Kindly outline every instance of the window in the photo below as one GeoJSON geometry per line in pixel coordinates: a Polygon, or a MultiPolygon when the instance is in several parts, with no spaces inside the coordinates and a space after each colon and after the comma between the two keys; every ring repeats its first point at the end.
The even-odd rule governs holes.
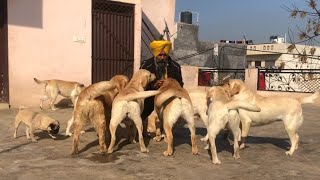
{"type": "Polygon", "coordinates": [[[255,67],[261,67],[261,61],[255,61],[255,67]]]}

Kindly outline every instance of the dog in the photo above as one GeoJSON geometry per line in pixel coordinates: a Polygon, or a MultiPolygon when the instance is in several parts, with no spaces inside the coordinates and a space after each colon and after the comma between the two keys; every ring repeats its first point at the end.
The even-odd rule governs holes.
{"type": "MultiPolygon", "coordinates": [[[[193,106],[194,111],[194,115],[198,115],[204,124],[207,129],[208,126],[208,117],[207,112],[208,106],[207,95],[207,91],[199,90],[188,90],[189,95],[193,106]]],[[[206,136],[200,139],[202,141],[207,141],[208,139],[208,133],[206,136]]]]}
{"type": "Polygon", "coordinates": [[[74,106],[76,98],[85,87],[83,84],[77,82],[73,82],[61,80],[51,79],[53,80],[44,80],[42,81],[35,78],[33,78],[36,83],[39,84],[45,84],[45,93],[44,97],[40,99],[40,107],[42,110],[43,106],[43,102],[47,100],[50,100],[50,106],[52,110],[56,110],[59,109],[54,106],[54,103],[58,95],[60,95],[67,98],[70,98],[74,106]]]}
{"type": "Polygon", "coordinates": [[[232,100],[244,101],[253,104],[255,104],[261,108],[261,112],[251,112],[244,110],[239,110],[239,114],[241,119],[242,134],[241,143],[242,143],[240,147],[241,149],[245,147],[245,139],[248,135],[249,130],[250,126],[266,125],[281,119],[283,122],[286,130],[290,139],[291,145],[290,150],[285,152],[286,155],[292,155],[298,148],[299,137],[297,133],[298,128],[302,125],[303,121],[302,109],[301,104],[312,103],[319,97],[319,90],[310,96],[297,99],[287,97],[275,96],[268,97],[264,97],[252,92],[244,83],[242,80],[236,79],[232,79],[223,85],[224,89],[229,92],[232,97],[232,100]]]}
{"type": "Polygon", "coordinates": [[[22,106],[19,107],[19,111],[17,114],[15,118],[15,129],[13,137],[16,138],[17,136],[17,131],[20,124],[22,121],[26,126],[26,133],[27,139],[31,139],[32,142],[37,142],[37,141],[34,136],[34,131],[36,130],[40,130],[47,131],[50,137],[54,139],[57,138],[50,133],[57,134],[59,131],[60,125],[58,121],[43,114],[38,113],[28,109],[22,106]]]}
{"type": "Polygon", "coordinates": [[[74,109],[73,116],[68,122],[66,133],[68,135],[70,135],[70,127],[74,122],[74,131],[73,142],[72,155],[75,155],[79,153],[78,149],[79,139],[80,133],[85,125],[91,122],[97,133],[99,140],[99,152],[103,155],[106,151],[106,146],[105,142],[106,132],[106,127],[109,125],[112,101],[116,94],[128,84],[129,80],[126,76],[122,75],[116,75],[109,81],[104,81],[93,84],[89,86],[81,92],[78,98],[74,109]]]}
{"type": "Polygon", "coordinates": [[[161,122],[163,122],[163,126],[165,133],[167,141],[167,150],[162,153],[166,156],[171,156],[173,153],[173,138],[172,129],[174,125],[178,120],[179,117],[182,117],[186,121],[191,134],[192,154],[199,154],[198,149],[196,143],[195,129],[194,122],[194,113],[192,103],[189,95],[187,91],[183,88],[180,85],[176,80],[171,78],[167,78],[159,89],[161,92],[161,94],[156,95],[154,100],[155,110],[161,122]]]}
{"type": "Polygon", "coordinates": [[[144,99],[148,97],[154,96],[160,93],[160,91],[156,90],[145,91],[146,85],[155,80],[155,75],[147,70],[141,69],[135,73],[130,81],[126,87],[122,90],[119,93],[115,98],[112,104],[111,118],[109,128],[110,128],[111,140],[110,144],[108,148],[108,153],[112,153],[115,144],[116,138],[115,134],[117,126],[125,119],[129,119],[133,121],[136,127],[138,132],[138,136],[141,152],[150,152],[145,146],[143,137],[142,132],[143,132],[143,128],[141,116],[144,106],[144,99]]]}
{"type": "MultiPolygon", "coordinates": [[[[202,120],[206,127],[208,126],[208,120],[207,111],[208,107],[207,96],[207,91],[199,90],[193,89],[195,90],[187,90],[189,94],[193,107],[194,112],[194,116],[199,116],[201,120],[202,120]]],[[[160,122],[158,117],[156,111],[154,111],[147,117],[147,121],[148,125],[147,124],[148,130],[147,128],[148,133],[155,133],[159,134],[159,132],[155,132],[159,130],[160,126],[159,124],[160,122]]],[[[203,138],[201,138],[201,141],[207,141],[208,139],[208,135],[207,135],[203,138]]],[[[158,137],[153,138],[157,141],[161,141],[161,139],[158,139],[158,137]]]]}
{"type": "Polygon", "coordinates": [[[215,141],[217,134],[223,129],[227,126],[228,130],[229,128],[233,134],[234,140],[234,153],[233,155],[234,159],[240,158],[239,150],[240,152],[238,141],[240,141],[241,137],[240,122],[240,118],[238,113],[238,109],[246,109],[244,110],[259,112],[260,108],[254,105],[249,104],[244,101],[231,101],[230,95],[220,86],[210,88],[207,94],[207,98],[210,103],[208,109],[208,127],[207,127],[209,139],[211,145],[211,149],[212,159],[213,164],[221,164],[221,162],[218,158],[216,150],[215,141]]]}

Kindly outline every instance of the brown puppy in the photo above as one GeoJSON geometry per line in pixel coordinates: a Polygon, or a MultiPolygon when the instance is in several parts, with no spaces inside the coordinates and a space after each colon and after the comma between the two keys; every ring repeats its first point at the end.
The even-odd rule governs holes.
{"type": "Polygon", "coordinates": [[[56,110],[59,109],[55,107],[54,104],[54,103],[56,99],[59,94],[64,97],[69,98],[70,98],[73,104],[75,104],[75,100],[76,98],[85,87],[84,86],[84,85],[77,82],[72,82],[60,80],[54,80],[56,79],[50,80],[44,80],[42,81],[35,78],[33,78],[36,83],[41,84],[45,84],[45,95],[40,101],[40,107],[42,110],[43,106],[43,102],[50,99],[50,106],[52,110],[56,110]]]}
{"type": "Polygon", "coordinates": [[[289,136],[291,143],[291,147],[289,151],[286,151],[286,155],[292,155],[298,147],[299,137],[297,133],[298,128],[302,125],[303,121],[302,109],[301,104],[309,103],[313,103],[319,95],[318,91],[310,96],[298,99],[291,98],[278,96],[264,97],[252,92],[244,83],[244,82],[238,79],[233,79],[223,85],[223,87],[226,90],[231,94],[233,100],[244,101],[251,104],[255,104],[261,108],[261,112],[251,112],[243,109],[239,109],[239,113],[241,121],[242,129],[242,143],[240,148],[245,148],[245,139],[248,135],[250,126],[264,125],[269,124],[277,120],[281,119],[289,136]]]}
{"type": "Polygon", "coordinates": [[[107,125],[110,119],[111,106],[113,98],[115,97],[119,90],[121,90],[129,81],[127,77],[123,75],[117,75],[109,81],[104,81],[90,85],[90,86],[82,91],[78,97],[76,105],[74,109],[74,130],[73,143],[72,154],[78,154],[78,145],[80,133],[83,128],[87,123],[91,122],[96,131],[98,135],[99,141],[99,149],[100,153],[106,153],[105,134],[107,125]]]}
{"type": "Polygon", "coordinates": [[[163,123],[163,128],[164,128],[167,140],[167,150],[162,153],[166,156],[169,156],[173,154],[173,139],[172,128],[177,121],[180,116],[185,120],[187,124],[191,134],[192,154],[198,154],[198,149],[196,143],[195,131],[194,120],[194,113],[191,100],[189,95],[187,91],[183,88],[180,85],[175,79],[169,78],[164,81],[162,86],[158,89],[163,93],[155,96],[155,109],[159,118],[163,123]]]}
{"type": "Polygon", "coordinates": [[[37,141],[34,136],[34,131],[37,130],[42,130],[47,131],[50,136],[54,139],[57,138],[50,134],[52,133],[56,135],[59,131],[60,126],[58,121],[47,116],[43,114],[38,113],[28,109],[23,108],[25,107],[20,107],[18,112],[15,118],[15,125],[14,138],[18,137],[17,136],[17,131],[20,124],[22,121],[26,126],[26,133],[27,139],[31,139],[32,142],[37,142],[37,141]]]}
{"type": "Polygon", "coordinates": [[[156,95],[160,93],[160,91],[144,91],[147,84],[155,80],[155,75],[144,69],[141,69],[135,73],[127,86],[121,91],[119,93],[115,98],[112,105],[111,119],[109,129],[110,127],[111,140],[110,145],[108,149],[108,153],[112,153],[115,144],[116,138],[115,134],[117,126],[125,119],[131,119],[137,127],[141,152],[150,152],[145,146],[142,134],[143,130],[141,115],[144,107],[144,103],[143,99],[152,96],[156,95]]]}

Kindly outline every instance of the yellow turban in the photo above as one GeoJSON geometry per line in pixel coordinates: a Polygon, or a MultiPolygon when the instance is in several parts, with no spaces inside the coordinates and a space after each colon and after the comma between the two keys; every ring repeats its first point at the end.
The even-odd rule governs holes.
{"type": "Polygon", "coordinates": [[[170,41],[160,40],[158,41],[154,41],[150,43],[150,47],[152,52],[154,56],[158,56],[159,55],[161,51],[163,51],[168,55],[171,49],[172,43],[170,41]]]}

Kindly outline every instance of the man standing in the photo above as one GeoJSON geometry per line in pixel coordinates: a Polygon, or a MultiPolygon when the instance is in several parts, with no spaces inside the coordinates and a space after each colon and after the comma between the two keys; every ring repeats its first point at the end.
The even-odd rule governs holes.
{"type": "MultiPolygon", "coordinates": [[[[156,75],[156,80],[148,85],[145,90],[154,90],[159,89],[163,82],[168,77],[176,79],[180,84],[182,87],[184,83],[183,84],[181,73],[181,68],[179,64],[177,62],[173,61],[169,55],[169,53],[171,49],[172,44],[170,41],[161,40],[157,41],[154,41],[150,43],[150,48],[152,52],[154,57],[151,58],[143,61],[141,66],[140,69],[145,69],[156,75]]],[[[153,110],[154,108],[154,97],[150,97],[146,99],[145,98],[144,106],[144,110],[141,116],[143,120],[149,116],[153,110]]]]}

